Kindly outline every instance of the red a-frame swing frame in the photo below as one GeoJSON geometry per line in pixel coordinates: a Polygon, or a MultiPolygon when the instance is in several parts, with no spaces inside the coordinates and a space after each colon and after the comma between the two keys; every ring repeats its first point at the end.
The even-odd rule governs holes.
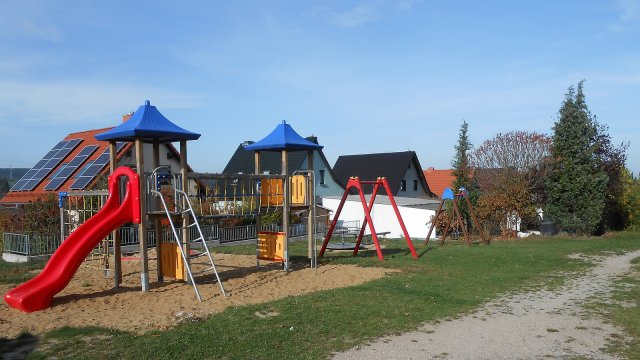
{"type": "Polygon", "coordinates": [[[373,181],[362,181],[357,177],[351,177],[348,182],[341,200],[323,243],[318,256],[322,257],[330,240],[338,220],[351,188],[357,189],[364,210],[365,218],[360,230],[354,249],[353,256],[356,256],[364,234],[366,225],[368,224],[377,253],[379,259],[384,260],[383,254],[378,239],[377,234],[372,221],[371,214],[377,193],[381,186],[383,186],[388,196],[404,235],[410,250],[414,259],[418,258],[410,237],[401,216],[386,178],[380,177],[373,181]],[[368,206],[365,200],[364,193],[362,187],[363,184],[370,184],[374,185],[373,191],[368,206]]]}

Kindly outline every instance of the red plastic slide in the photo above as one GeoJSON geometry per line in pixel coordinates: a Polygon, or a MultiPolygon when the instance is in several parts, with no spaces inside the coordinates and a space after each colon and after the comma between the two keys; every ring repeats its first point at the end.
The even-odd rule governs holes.
{"type": "Polygon", "coordinates": [[[48,261],[42,272],[32,279],[7,292],[4,297],[5,302],[12,307],[27,312],[31,312],[45,309],[50,306],[53,296],[66,287],[81,264],[94,247],[111,232],[126,222],[140,223],[140,209],[139,180],[137,174],[127,167],[119,167],[109,178],[109,196],[103,208],[95,215],[89,219],[66,238],[48,261]],[[126,176],[129,180],[126,186],[126,195],[121,203],[118,179],[122,176],[126,176]]]}

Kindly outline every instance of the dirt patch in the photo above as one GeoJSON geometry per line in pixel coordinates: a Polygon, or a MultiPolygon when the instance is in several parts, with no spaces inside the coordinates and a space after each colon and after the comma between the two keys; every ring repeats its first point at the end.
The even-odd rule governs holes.
{"type": "MultiPolygon", "coordinates": [[[[184,321],[196,321],[212,314],[221,312],[228,307],[261,303],[286,297],[359,284],[382,277],[395,270],[380,268],[365,268],[348,265],[323,265],[316,270],[304,265],[285,273],[279,263],[264,263],[257,269],[255,256],[216,254],[215,261],[228,297],[223,296],[214,276],[210,273],[195,279],[204,302],[199,303],[191,285],[170,279],[162,283],[155,283],[155,255],[151,252],[149,265],[152,284],[149,292],[143,293],[140,289],[140,261],[134,257],[123,262],[123,286],[119,289],[113,289],[113,278],[104,278],[104,273],[97,269],[97,261],[87,261],[78,271],[68,286],[54,298],[52,307],[43,311],[26,313],[8,307],[4,301],[0,302],[0,334],[5,337],[14,337],[25,331],[38,334],[64,326],[97,326],[141,333],[153,329],[165,329],[184,321]]],[[[194,271],[205,268],[205,257],[195,260],[194,271]]],[[[5,294],[12,286],[0,285],[0,293],[5,294]]]]}

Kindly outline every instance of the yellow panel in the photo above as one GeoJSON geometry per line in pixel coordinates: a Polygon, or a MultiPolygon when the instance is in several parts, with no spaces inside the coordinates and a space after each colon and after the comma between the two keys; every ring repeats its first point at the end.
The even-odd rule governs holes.
{"type": "Polygon", "coordinates": [[[164,243],[164,241],[161,245],[161,254],[162,272],[163,276],[165,276],[181,280],[185,280],[184,273],[184,263],[179,249],[177,244],[173,243],[164,243]]]}
{"type": "Polygon", "coordinates": [[[258,258],[261,260],[284,262],[284,232],[258,232],[258,258]]]}
{"type": "Polygon", "coordinates": [[[306,195],[306,188],[307,182],[305,176],[301,175],[294,175],[291,179],[291,203],[294,205],[303,205],[307,203],[305,203],[306,195]]]}
{"type": "Polygon", "coordinates": [[[264,205],[269,205],[273,206],[282,205],[283,201],[283,181],[280,179],[263,179],[261,182],[261,203],[264,205]]]}

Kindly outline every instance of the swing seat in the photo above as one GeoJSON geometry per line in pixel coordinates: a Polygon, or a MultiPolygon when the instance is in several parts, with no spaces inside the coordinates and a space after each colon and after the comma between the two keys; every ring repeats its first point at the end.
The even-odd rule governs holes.
{"type": "MultiPolygon", "coordinates": [[[[354,250],[356,247],[356,243],[328,243],[326,247],[326,249],[333,250],[354,250]]],[[[363,249],[364,247],[361,243],[359,249],[363,249]]]]}

